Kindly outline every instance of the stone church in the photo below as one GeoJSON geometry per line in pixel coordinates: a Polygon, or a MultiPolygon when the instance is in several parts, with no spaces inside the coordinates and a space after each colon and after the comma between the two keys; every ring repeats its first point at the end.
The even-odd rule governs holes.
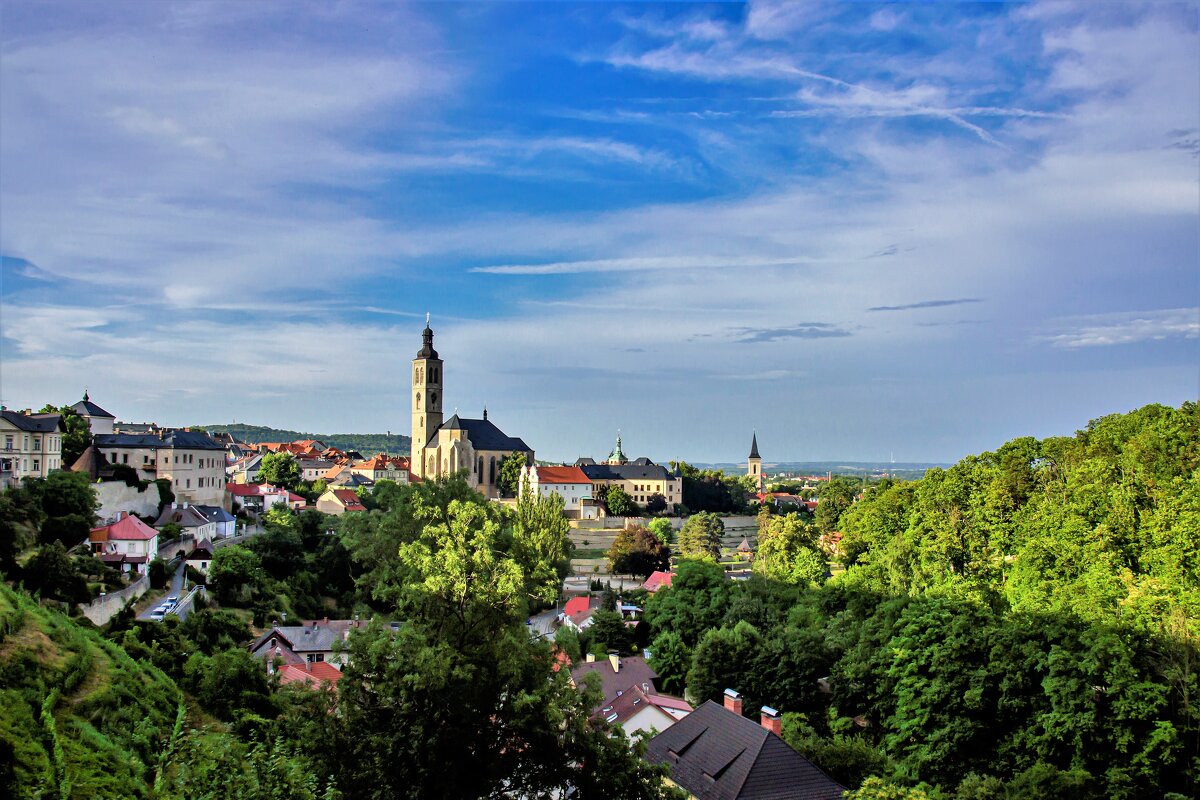
{"type": "Polygon", "coordinates": [[[412,383],[413,393],[411,451],[411,472],[421,478],[432,478],[451,474],[466,468],[468,483],[488,498],[499,497],[498,482],[501,464],[506,457],[515,452],[522,453],[528,465],[534,464],[534,451],[519,438],[509,437],[488,419],[488,412],[484,410],[482,419],[461,418],[456,414],[443,421],[444,394],[443,363],[433,345],[433,332],[428,322],[422,333],[424,344],[412,362],[412,383]]]}

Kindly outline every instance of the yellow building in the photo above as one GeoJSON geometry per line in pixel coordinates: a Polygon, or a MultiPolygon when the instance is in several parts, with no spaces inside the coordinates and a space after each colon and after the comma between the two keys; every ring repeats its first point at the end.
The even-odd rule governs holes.
{"type": "Polygon", "coordinates": [[[38,414],[16,412],[0,407],[0,487],[15,485],[24,477],[46,477],[50,471],[61,469],[61,443],[65,427],[59,414],[38,414]]]}
{"type": "Polygon", "coordinates": [[[666,502],[667,510],[683,502],[681,474],[654,463],[650,459],[643,457],[631,460],[627,459],[622,450],[621,438],[618,434],[614,450],[604,463],[598,463],[590,458],[581,458],[574,463],[592,481],[593,497],[602,497],[608,486],[619,485],[638,505],[643,505],[655,495],[661,495],[666,502]]]}
{"type": "Polygon", "coordinates": [[[444,392],[443,363],[433,345],[433,333],[427,316],[422,347],[412,362],[412,381],[413,397],[410,471],[421,479],[444,476],[466,469],[468,483],[488,498],[499,497],[498,481],[502,462],[512,453],[521,453],[528,465],[534,463],[534,451],[518,438],[508,436],[489,420],[486,408],[481,419],[461,418],[456,414],[443,422],[444,392]]]}

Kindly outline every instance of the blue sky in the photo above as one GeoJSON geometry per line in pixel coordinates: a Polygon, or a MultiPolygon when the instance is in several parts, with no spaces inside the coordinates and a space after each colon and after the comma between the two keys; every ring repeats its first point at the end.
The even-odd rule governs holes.
{"type": "Polygon", "coordinates": [[[1090,418],[1155,402],[1177,404],[1200,395],[1200,53],[1197,4],[987,3],[522,4],[2,2],[0,36],[0,399],[11,408],[72,401],[84,390],[121,419],[179,424],[239,421],[327,432],[409,430],[408,366],[428,311],[447,367],[447,406],[476,417],[486,403],[493,420],[550,459],[604,454],[619,428],[630,454],[704,461],[741,460],[755,428],[765,460],[951,461],[1021,435],[1069,434],[1090,418]]]}

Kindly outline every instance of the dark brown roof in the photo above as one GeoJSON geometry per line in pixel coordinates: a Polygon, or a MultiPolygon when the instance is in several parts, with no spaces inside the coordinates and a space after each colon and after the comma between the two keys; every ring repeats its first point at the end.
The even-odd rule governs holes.
{"type": "Polygon", "coordinates": [[[702,800],[841,800],[845,789],[775,735],[760,725],[709,700],[686,717],[649,741],[645,756],[651,763],[669,765],[671,780],[702,800]]]}
{"type": "Polygon", "coordinates": [[[603,696],[602,704],[607,705],[632,686],[636,686],[650,692],[656,691],[654,683],[658,677],[657,673],[648,665],[643,657],[635,657],[623,657],[619,660],[620,670],[614,671],[608,658],[598,659],[594,662],[579,664],[572,669],[571,676],[577,685],[582,684],[585,676],[592,671],[601,677],[603,696]]]}

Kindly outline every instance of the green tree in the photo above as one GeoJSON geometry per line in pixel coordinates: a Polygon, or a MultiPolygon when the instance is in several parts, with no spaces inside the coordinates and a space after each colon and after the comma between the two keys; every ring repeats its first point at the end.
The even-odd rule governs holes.
{"type": "Polygon", "coordinates": [[[632,498],[620,485],[610,484],[604,492],[604,502],[607,512],[614,516],[628,516],[637,513],[637,507],[632,498]]]}
{"type": "Polygon", "coordinates": [[[825,561],[817,546],[817,533],[815,527],[795,513],[782,516],[760,515],[760,521],[757,549],[752,567],[753,571],[774,580],[806,585],[822,582],[826,572],[825,561]]]}
{"type": "Polygon", "coordinates": [[[629,655],[633,650],[633,640],[630,632],[619,612],[609,610],[599,609],[594,612],[592,617],[593,621],[587,632],[592,642],[592,651],[609,652],[614,651],[629,655]]]}
{"type": "Polygon", "coordinates": [[[692,658],[692,652],[677,632],[665,631],[655,638],[650,647],[651,654],[650,665],[659,675],[660,687],[667,693],[681,695],[685,687],[687,674],[692,658]]]}
{"type": "Polygon", "coordinates": [[[657,570],[668,569],[670,561],[670,549],[645,527],[624,528],[616,537],[607,555],[611,571],[645,577],[657,570]]]}
{"type": "Polygon", "coordinates": [[[32,591],[39,591],[43,597],[59,599],[71,603],[87,602],[90,598],[86,582],[78,573],[61,542],[55,541],[41,546],[25,566],[24,575],[25,585],[32,591]]]}
{"type": "Polygon", "coordinates": [[[660,493],[656,493],[649,496],[646,500],[645,507],[645,511],[649,514],[655,515],[663,513],[667,510],[667,499],[660,493]]]}
{"type": "Polygon", "coordinates": [[[535,497],[527,491],[518,501],[513,514],[512,537],[512,556],[521,567],[525,580],[525,594],[527,599],[547,605],[553,604],[560,592],[562,581],[570,572],[570,554],[573,548],[569,536],[570,526],[563,512],[563,499],[555,493],[547,497],[535,497]]]}
{"type": "Polygon", "coordinates": [[[159,590],[166,586],[170,575],[167,563],[160,558],[156,557],[150,561],[147,568],[149,580],[152,589],[159,590]]]}
{"type": "Polygon", "coordinates": [[[498,471],[497,486],[502,497],[515,497],[519,488],[521,470],[527,463],[527,457],[525,453],[519,452],[513,452],[506,456],[502,461],[498,471]]]}
{"type": "Polygon", "coordinates": [[[263,715],[271,713],[274,709],[264,664],[241,648],[233,648],[208,656],[198,652],[191,655],[184,668],[183,685],[208,710],[222,719],[230,721],[245,713],[263,715]]]}
{"type": "Polygon", "coordinates": [[[472,499],[448,499],[464,481],[458,475],[430,490],[426,500],[447,499],[411,511],[424,524],[415,538],[399,545],[399,569],[376,573],[371,580],[401,580],[391,588],[365,587],[373,596],[395,598],[403,624],[395,631],[376,623],[350,636],[350,661],[340,682],[336,714],[318,710],[309,717],[312,735],[299,738],[323,745],[318,756],[348,797],[377,798],[404,796],[417,786],[430,797],[477,797],[504,794],[539,796],[575,789],[580,797],[662,797],[661,770],[645,764],[620,733],[613,737],[590,718],[597,695],[591,688],[582,693],[570,685],[565,669],[556,672],[549,644],[531,641],[524,622],[526,577],[510,550],[512,538],[497,507],[472,499]]]}
{"type": "Polygon", "coordinates": [[[648,528],[659,540],[663,544],[669,546],[674,536],[674,531],[670,520],[663,518],[659,518],[650,521],[648,528]]]}
{"type": "Polygon", "coordinates": [[[208,588],[212,590],[220,603],[229,604],[248,599],[260,589],[262,580],[262,563],[258,554],[242,545],[232,545],[217,549],[210,564],[208,575],[208,588]]]}
{"type": "Polygon", "coordinates": [[[258,476],[261,482],[290,490],[295,488],[301,478],[299,465],[293,455],[283,452],[265,454],[261,460],[258,476]]]}
{"type": "Polygon", "coordinates": [[[647,600],[644,615],[655,632],[672,631],[678,634],[688,646],[694,646],[706,630],[719,626],[729,607],[732,587],[722,568],[711,560],[694,561],[684,560],[677,563],[671,587],[660,589],[647,600]]]}
{"type": "Polygon", "coordinates": [[[819,500],[815,513],[815,519],[817,527],[822,534],[827,534],[838,529],[842,514],[853,505],[858,486],[849,479],[842,476],[835,476],[821,488],[819,500]]]}
{"type": "Polygon", "coordinates": [[[724,523],[715,513],[701,512],[690,516],[682,527],[679,534],[679,547],[683,557],[693,559],[709,558],[714,560],[719,556],[721,541],[724,534],[724,523]]]}

